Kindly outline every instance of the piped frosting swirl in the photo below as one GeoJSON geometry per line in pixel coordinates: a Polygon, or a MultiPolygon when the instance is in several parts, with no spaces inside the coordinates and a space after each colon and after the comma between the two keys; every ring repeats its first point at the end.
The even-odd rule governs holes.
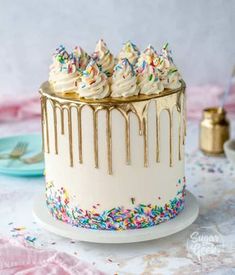
{"type": "Polygon", "coordinates": [[[172,89],[176,89],[180,87],[181,86],[181,82],[180,81],[182,78],[175,65],[172,58],[171,52],[168,48],[168,43],[166,43],[163,47],[161,53],[160,59],[158,65],[156,66],[160,74],[160,78],[165,88],[172,89]]]}
{"type": "Polygon", "coordinates": [[[89,64],[87,65],[86,70],[83,71],[83,75],[82,76],[80,84],[79,82],[78,92],[80,96],[89,99],[101,99],[109,96],[110,92],[109,93],[109,88],[107,76],[102,72],[100,70],[94,60],[90,60],[89,64]]]}
{"type": "Polygon", "coordinates": [[[108,77],[112,74],[114,66],[114,58],[110,51],[107,47],[106,43],[101,39],[100,39],[97,44],[93,56],[92,56],[93,58],[101,68],[101,69],[108,77]]]}
{"type": "Polygon", "coordinates": [[[125,43],[118,56],[115,58],[108,48],[105,42],[101,39],[97,44],[95,50],[91,58],[81,47],[77,46],[70,55],[63,46],[59,47],[53,57],[53,64],[50,66],[49,81],[53,86],[55,91],[58,93],[78,92],[81,97],[96,99],[100,99],[106,97],[127,97],[140,94],[150,95],[162,92],[163,88],[170,89],[176,89],[181,87],[182,83],[180,74],[173,61],[171,53],[168,47],[168,43],[164,45],[159,55],[150,44],[140,55],[139,49],[133,43],[129,41],[125,43]]]}
{"type": "Polygon", "coordinates": [[[53,62],[51,66],[50,67],[49,77],[49,81],[53,86],[56,92],[74,92],[77,86],[77,80],[78,82],[79,75],[77,71],[76,65],[73,58],[68,53],[65,49],[65,47],[61,45],[56,51],[56,52],[53,56],[53,62]]]}
{"type": "Polygon", "coordinates": [[[142,67],[138,69],[137,80],[138,78],[138,84],[140,88],[140,94],[150,95],[154,94],[158,94],[164,90],[164,87],[158,76],[157,70],[151,65],[143,61],[142,66],[142,67]]]}
{"type": "Polygon", "coordinates": [[[136,74],[132,65],[127,58],[125,58],[119,63],[115,66],[112,80],[112,84],[111,88],[112,92],[111,96],[114,97],[127,97],[131,96],[138,95],[139,91],[137,84],[136,74]]]}
{"type": "Polygon", "coordinates": [[[158,64],[159,60],[159,56],[152,45],[149,45],[140,55],[137,63],[137,67],[142,67],[143,63],[144,62],[145,62],[150,65],[155,66],[158,64]]]}
{"type": "Polygon", "coordinates": [[[78,71],[82,72],[81,71],[86,69],[86,65],[87,66],[90,59],[90,57],[80,46],[76,46],[73,51],[73,53],[72,53],[75,60],[76,66],[78,70],[78,71]]]}
{"type": "Polygon", "coordinates": [[[119,63],[122,59],[127,58],[129,62],[133,65],[135,65],[138,60],[139,55],[140,53],[136,45],[129,41],[126,43],[125,43],[118,56],[119,63]]]}

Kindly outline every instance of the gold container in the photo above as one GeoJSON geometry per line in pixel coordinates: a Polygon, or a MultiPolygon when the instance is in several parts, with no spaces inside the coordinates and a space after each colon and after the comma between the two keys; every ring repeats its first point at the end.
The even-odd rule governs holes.
{"type": "Polygon", "coordinates": [[[203,118],[200,124],[200,131],[199,144],[200,148],[205,154],[212,155],[219,155],[224,153],[223,144],[224,146],[225,141],[229,139],[230,133],[229,121],[226,117],[226,112],[223,108],[219,107],[211,107],[213,108],[208,108],[203,110],[203,118]]]}

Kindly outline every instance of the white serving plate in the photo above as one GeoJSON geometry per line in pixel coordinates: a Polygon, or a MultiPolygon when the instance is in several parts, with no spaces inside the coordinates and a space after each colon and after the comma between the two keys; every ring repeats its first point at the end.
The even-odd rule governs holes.
{"type": "Polygon", "coordinates": [[[197,217],[199,212],[199,206],[197,201],[195,197],[188,191],[186,191],[186,195],[185,206],[184,210],[177,216],[175,218],[168,221],[152,227],[141,229],[132,230],[116,231],[97,230],[87,229],[75,227],[58,220],[54,219],[47,208],[45,199],[45,195],[40,195],[35,201],[33,209],[33,213],[36,220],[42,227],[51,232],[61,236],[75,240],[98,243],[128,243],[139,242],[162,238],[171,235],[184,229],[193,223],[197,217]]]}

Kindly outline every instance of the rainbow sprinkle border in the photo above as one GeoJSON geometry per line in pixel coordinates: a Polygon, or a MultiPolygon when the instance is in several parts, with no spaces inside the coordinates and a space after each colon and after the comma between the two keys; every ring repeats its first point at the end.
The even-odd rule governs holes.
{"type": "Polygon", "coordinates": [[[57,219],[75,226],[85,228],[103,230],[117,230],[136,229],[150,227],[171,219],[178,215],[184,209],[185,189],[185,184],[182,184],[182,188],[177,193],[176,197],[168,202],[163,207],[151,204],[146,205],[144,204],[140,204],[131,209],[126,209],[123,207],[118,207],[98,213],[96,210],[84,210],[77,207],[71,208],[69,202],[69,197],[67,192],[63,188],[56,190],[52,182],[46,183],[46,191],[47,205],[52,215],[57,219]]]}

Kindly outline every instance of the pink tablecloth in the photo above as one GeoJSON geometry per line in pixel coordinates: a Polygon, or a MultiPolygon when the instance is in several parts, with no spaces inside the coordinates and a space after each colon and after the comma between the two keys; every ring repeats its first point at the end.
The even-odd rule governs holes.
{"type": "MultiPolygon", "coordinates": [[[[223,93],[223,88],[218,86],[207,85],[203,86],[187,87],[187,114],[189,119],[198,119],[201,117],[202,111],[205,107],[216,106],[220,106],[223,93]]],[[[11,97],[12,98],[0,98],[0,121],[20,120],[30,118],[40,118],[40,105],[39,94],[34,97],[28,98],[23,97],[19,97],[15,99],[11,97]]],[[[233,87],[228,98],[225,106],[227,111],[234,114],[235,112],[235,87],[233,87]]]]}
{"type": "Polygon", "coordinates": [[[105,273],[99,271],[87,263],[76,258],[68,254],[51,250],[52,251],[37,249],[33,248],[26,245],[18,240],[14,239],[0,239],[0,274],[5,275],[43,275],[47,274],[66,275],[82,274],[83,275],[100,275],[105,273]]]}

